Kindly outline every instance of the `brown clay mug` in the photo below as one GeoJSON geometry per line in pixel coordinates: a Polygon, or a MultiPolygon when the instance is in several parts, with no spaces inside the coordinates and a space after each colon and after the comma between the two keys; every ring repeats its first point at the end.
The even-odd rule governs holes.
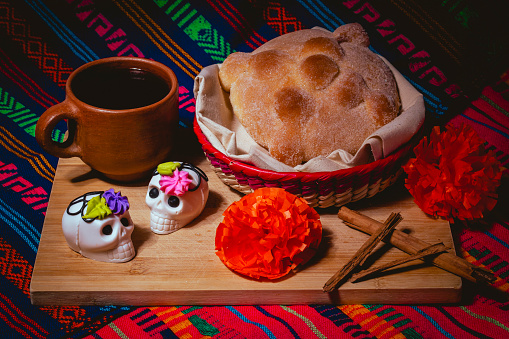
{"type": "Polygon", "coordinates": [[[173,147],[175,134],[178,127],[178,81],[173,71],[161,63],[147,59],[132,57],[112,57],[97,60],[86,64],[76,69],[69,77],[66,84],[66,97],[64,101],[48,109],[40,118],[36,126],[36,141],[50,154],[61,158],[78,157],[89,166],[111,179],[119,181],[133,181],[148,177],[156,166],[165,161],[173,147]],[[68,133],[67,140],[62,143],[56,142],[50,137],[56,124],[67,119],[68,133]]]}

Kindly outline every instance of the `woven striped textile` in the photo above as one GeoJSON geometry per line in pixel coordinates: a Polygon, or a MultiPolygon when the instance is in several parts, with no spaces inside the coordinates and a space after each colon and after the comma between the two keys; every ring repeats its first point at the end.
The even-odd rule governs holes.
{"type": "MultiPolygon", "coordinates": [[[[387,58],[425,97],[427,126],[468,123],[483,137],[505,167],[509,168],[509,49],[507,14],[500,2],[458,0],[388,1],[345,0],[335,1],[314,0],[274,1],[203,0],[0,0],[0,338],[11,338],[359,338],[509,338],[509,225],[506,170],[498,205],[491,218],[481,225],[454,225],[453,232],[461,256],[475,265],[491,270],[498,278],[490,288],[464,282],[464,299],[458,305],[270,305],[197,307],[193,306],[150,307],[110,306],[31,306],[29,285],[58,159],[44,152],[34,139],[36,121],[46,109],[63,100],[66,80],[72,70],[87,62],[104,57],[126,55],[155,59],[171,67],[179,79],[180,121],[181,128],[191,128],[194,115],[193,79],[204,66],[221,62],[233,51],[251,51],[272,38],[288,32],[318,26],[331,30],[345,23],[360,22],[370,34],[373,50],[387,58]]],[[[62,142],[67,127],[63,124],[56,127],[53,138],[62,142]]]]}

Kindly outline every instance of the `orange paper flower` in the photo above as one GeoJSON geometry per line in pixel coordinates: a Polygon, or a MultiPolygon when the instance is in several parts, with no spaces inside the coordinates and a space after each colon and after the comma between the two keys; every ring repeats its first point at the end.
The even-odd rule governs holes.
{"type": "Polygon", "coordinates": [[[223,214],[224,218],[217,228],[215,241],[216,253],[225,265],[238,273],[255,278],[265,277],[271,279],[277,279],[287,274],[298,265],[306,261],[313,256],[321,240],[322,227],[318,213],[306,203],[304,199],[295,196],[280,188],[260,188],[229,206],[223,214]]]}
{"type": "Polygon", "coordinates": [[[495,207],[498,196],[496,191],[500,184],[503,168],[492,152],[487,152],[484,146],[484,142],[470,125],[463,125],[457,128],[450,126],[441,134],[439,126],[434,128],[430,137],[429,144],[426,136],[414,149],[416,157],[412,159],[403,167],[408,176],[405,185],[413,196],[416,203],[424,212],[435,217],[441,217],[451,222],[455,220],[470,220],[482,218],[484,213],[491,210],[495,207]]]}

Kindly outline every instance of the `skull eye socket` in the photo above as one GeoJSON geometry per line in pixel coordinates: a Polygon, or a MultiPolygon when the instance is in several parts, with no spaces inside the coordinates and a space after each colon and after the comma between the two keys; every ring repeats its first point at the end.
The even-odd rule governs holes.
{"type": "Polygon", "coordinates": [[[125,218],[121,218],[121,220],[120,220],[123,226],[127,227],[128,225],[129,227],[129,221],[128,219],[124,217],[125,218]]]}
{"type": "Polygon", "coordinates": [[[180,203],[180,199],[178,197],[174,196],[170,196],[168,199],[168,204],[169,206],[174,208],[179,206],[180,203]]]}
{"type": "Polygon", "coordinates": [[[101,231],[104,235],[111,235],[113,230],[112,231],[112,226],[108,224],[104,226],[101,231]]]}
{"type": "Polygon", "coordinates": [[[155,198],[159,195],[159,189],[155,187],[153,188],[149,191],[149,194],[150,198],[154,199],[155,198]]]}

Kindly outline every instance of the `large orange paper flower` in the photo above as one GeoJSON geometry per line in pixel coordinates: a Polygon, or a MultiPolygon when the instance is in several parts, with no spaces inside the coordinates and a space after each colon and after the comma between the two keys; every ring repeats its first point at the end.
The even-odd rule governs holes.
{"type": "Polygon", "coordinates": [[[470,220],[482,218],[484,213],[493,209],[496,204],[498,196],[496,191],[500,184],[503,169],[493,153],[486,151],[483,140],[479,137],[473,128],[467,124],[456,128],[449,125],[445,131],[441,132],[439,127],[434,128],[428,142],[426,137],[414,149],[416,157],[412,159],[403,167],[408,175],[405,185],[413,196],[416,203],[424,212],[435,217],[441,217],[451,222],[455,220],[470,220]]]}
{"type": "Polygon", "coordinates": [[[265,277],[271,279],[277,279],[287,274],[298,265],[306,261],[313,256],[321,240],[322,228],[318,213],[307,204],[305,200],[287,192],[280,188],[260,188],[229,206],[223,214],[224,218],[217,228],[215,241],[216,253],[225,265],[238,273],[255,278],[265,277]]]}

